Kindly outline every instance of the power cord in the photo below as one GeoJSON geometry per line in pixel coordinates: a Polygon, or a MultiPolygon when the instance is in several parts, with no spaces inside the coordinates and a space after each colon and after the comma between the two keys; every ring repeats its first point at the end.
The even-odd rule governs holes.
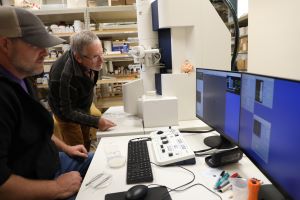
{"type": "Polygon", "coordinates": [[[204,156],[211,155],[214,153],[222,152],[232,150],[236,148],[236,147],[231,148],[227,149],[220,149],[214,152],[210,153],[205,153],[205,152],[215,149],[217,149],[217,147],[213,147],[211,148],[210,148],[198,151],[194,151],[196,157],[200,157],[204,156]]]}
{"type": "Polygon", "coordinates": [[[195,154],[196,157],[200,157],[213,155],[209,153],[203,153],[201,154],[195,154]]]}
{"type": "Polygon", "coordinates": [[[216,147],[212,147],[210,148],[204,149],[202,150],[194,151],[195,155],[197,153],[201,153],[206,152],[211,150],[216,149],[216,147]]]}
{"type": "MultiPolygon", "coordinates": [[[[172,189],[171,188],[167,188],[171,190],[167,192],[174,191],[175,190],[176,192],[176,189],[183,187],[190,184],[191,183],[195,180],[195,174],[191,171],[181,166],[177,165],[177,167],[179,167],[191,173],[193,176],[192,180],[184,184],[172,189]]],[[[157,165],[156,163],[150,162],[152,164],[159,167],[163,167],[165,166],[157,165]]]]}
{"type": "Polygon", "coordinates": [[[210,189],[206,186],[200,183],[195,183],[197,184],[194,184],[190,186],[188,186],[188,187],[181,190],[179,191],[184,191],[189,189],[195,186],[202,186],[203,187],[218,197],[222,200],[222,197],[217,193],[210,189]]]}
{"type": "MultiPolygon", "coordinates": [[[[164,198],[168,197],[168,194],[173,191],[178,191],[176,190],[180,191],[181,190],[177,190],[180,188],[188,185],[192,183],[195,179],[195,174],[191,171],[181,166],[177,165],[177,167],[181,168],[187,171],[193,175],[193,176],[192,180],[186,183],[174,188],[173,189],[166,186],[164,186],[156,184],[149,184],[151,185],[155,185],[164,187],[168,188],[168,193],[167,191],[164,195],[163,193],[161,200],[166,199],[164,198]]],[[[150,163],[152,164],[159,167],[163,167],[165,166],[158,165],[152,162],[150,163]]]]}
{"type": "MultiPolygon", "coordinates": [[[[170,192],[174,191],[177,192],[181,192],[189,189],[195,186],[201,186],[203,187],[215,195],[222,200],[222,197],[218,194],[204,185],[200,183],[197,183],[189,186],[183,189],[179,189],[181,188],[188,185],[194,181],[195,179],[195,174],[191,171],[181,166],[177,166],[189,172],[193,175],[193,179],[190,181],[173,189],[166,186],[161,185],[157,184],[151,184],[147,186],[155,185],[161,187],[166,187],[168,190],[169,191],[164,194],[163,193],[161,200],[163,200],[167,197],[168,197],[170,192]]],[[[159,167],[164,167],[159,165],[158,165],[152,162],[150,163],[159,167]]]]}

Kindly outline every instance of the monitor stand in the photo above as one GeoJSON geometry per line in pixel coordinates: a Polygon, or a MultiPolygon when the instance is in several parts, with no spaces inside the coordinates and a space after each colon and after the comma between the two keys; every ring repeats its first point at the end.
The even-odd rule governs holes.
{"type": "Polygon", "coordinates": [[[258,196],[258,200],[283,200],[287,199],[285,198],[284,197],[274,186],[270,184],[265,184],[267,185],[262,185],[260,188],[260,190],[258,196]]]}
{"type": "Polygon", "coordinates": [[[234,147],[236,146],[225,138],[221,136],[209,136],[204,139],[204,144],[212,148],[223,149],[229,149],[234,147]]]}

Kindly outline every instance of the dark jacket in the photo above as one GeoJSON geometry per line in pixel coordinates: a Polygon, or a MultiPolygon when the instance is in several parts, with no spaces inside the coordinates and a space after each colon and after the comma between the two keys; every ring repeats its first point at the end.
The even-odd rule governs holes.
{"type": "Polygon", "coordinates": [[[98,78],[98,72],[96,72],[93,80],[85,75],[84,72],[85,68],[78,63],[75,59],[73,54],[70,50],[66,52],[52,65],[49,78],[49,104],[54,114],[64,121],[68,121],[77,123],[93,127],[98,128],[99,117],[90,115],[90,107],[92,103],[93,99],[93,90],[98,78]]]}
{"type": "Polygon", "coordinates": [[[15,174],[30,179],[53,179],[55,174],[59,167],[59,162],[58,151],[51,139],[53,131],[53,119],[49,113],[35,98],[31,96],[33,93],[28,81],[25,80],[29,94],[25,92],[23,88],[17,83],[6,77],[0,72],[0,186],[8,179],[11,174],[15,174]]]}

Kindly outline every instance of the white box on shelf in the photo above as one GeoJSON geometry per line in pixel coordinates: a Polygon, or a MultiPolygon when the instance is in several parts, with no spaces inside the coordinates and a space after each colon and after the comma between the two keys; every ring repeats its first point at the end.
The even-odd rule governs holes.
{"type": "Polygon", "coordinates": [[[67,0],[67,8],[79,8],[86,7],[87,5],[87,1],[85,0],[67,0]]]}

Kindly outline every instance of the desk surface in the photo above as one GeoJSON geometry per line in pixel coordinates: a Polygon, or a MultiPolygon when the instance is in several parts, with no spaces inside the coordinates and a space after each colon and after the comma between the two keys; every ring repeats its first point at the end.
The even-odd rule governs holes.
{"type": "MultiPolygon", "coordinates": [[[[175,128],[179,130],[187,130],[192,131],[192,130],[196,131],[205,130],[210,130],[211,128],[206,124],[200,120],[198,119],[194,119],[196,120],[179,121],[177,126],[172,126],[172,128],[175,128]]],[[[148,134],[154,131],[160,130],[164,130],[169,128],[167,127],[155,127],[151,128],[144,128],[145,135],[146,134],[148,134]]]]}
{"type": "MultiPolygon", "coordinates": [[[[120,168],[109,168],[107,165],[104,149],[105,145],[117,145],[123,156],[127,157],[127,145],[129,140],[138,136],[123,136],[121,137],[110,137],[102,138],[95,153],[94,159],[93,160],[86,175],[77,197],[76,200],[101,200],[105,199],[105,194],[119,192],[127,190],[134,185],[126,185],[126,164],[120,168]],[[112,179],[110,183],[107,187],[96,189],[90,186],[85,186],[85,184],[98,174],[102,172],[112,174],[112,179]]],[[[213,175],[219,175],[221,170],[225,170],[231,173],[237,172],[242,176],[246,178],[256,177],[265,183],[269,183],[265,176],[254,166],[248,158],[244,156],[242,160],[238,163],[226,166],[219,169],[214,169],[210,168],[205,164],[204,157],[196,157],[197,165],[184,166],[195,174],[196,178],[193,184],[198,183],[203,184],[209,188],[212,189],[216,179],[213,175]]],[[[157,184],[164,185],[171,188],[174,188],[190,181],[193,177],[190,173],[178,167],[159,167],[152,165],[153,174],[154,180],[151,184],[157,184]]],[[[195,199],[195,196],[201,196],[201,199],[210,200],[210,199],[215,200],[219,198],[201,186],[195,186],[183,192],[171,192],[170,194],[173,200],[191,199],[195,199]]],[[[185,134],[184,137],[193,150],[199,150],[208,148],[203,143],[204,138],[210,135],[215,135],[216,133],[204,134],[185,134]]],[[[224,193],[217,193],[224,199],[229,199],[232,194],[231,190],[224,193]]],[[[151,142],[147,142],[151,161],[155,162],[153,158],[152,151],[151,142]]],[[[149,185],[151,183],[145,183],[145,185],[149,185]]]]}
{"type": "MultiPolygon", "coordinates": [[[[117,125],[118,126],[112,128],[107,131],[103,132],[98,131],[97,134],[98,137],[125,136],[128,135],[133,135],[148,134],[153,131],[166,129],[168,127],[165,127],[143,128],[143,124],[142,119],[134,115],[129,114],[124,112],[123,106],[119,106],[115,107],[110,107],[104,114],[103,112],[103,117],[112,121],[116,123],[117,125]]],[[[198,119],[193,119],[195,120],[180,121],[178,122],[178,126],[172,126],[180,130],[206,130],[211,129],[205,123],[198,119]]]]}
{"type": "Polygon", "coordinates": [[[110,107],[104,114],[103,112],[103,117],[112,121],[118,125],[112,128],[111,128],[107,131],[102,132],[98,131],[97,134],[98,137],[109,137],[113,136],[130,135],[135,135],[144,134],[144,131],[142,121],[143,120],[138,117],[124,112],[123,107],[124,106],[119,106],[115,107],[110,107]]]}

